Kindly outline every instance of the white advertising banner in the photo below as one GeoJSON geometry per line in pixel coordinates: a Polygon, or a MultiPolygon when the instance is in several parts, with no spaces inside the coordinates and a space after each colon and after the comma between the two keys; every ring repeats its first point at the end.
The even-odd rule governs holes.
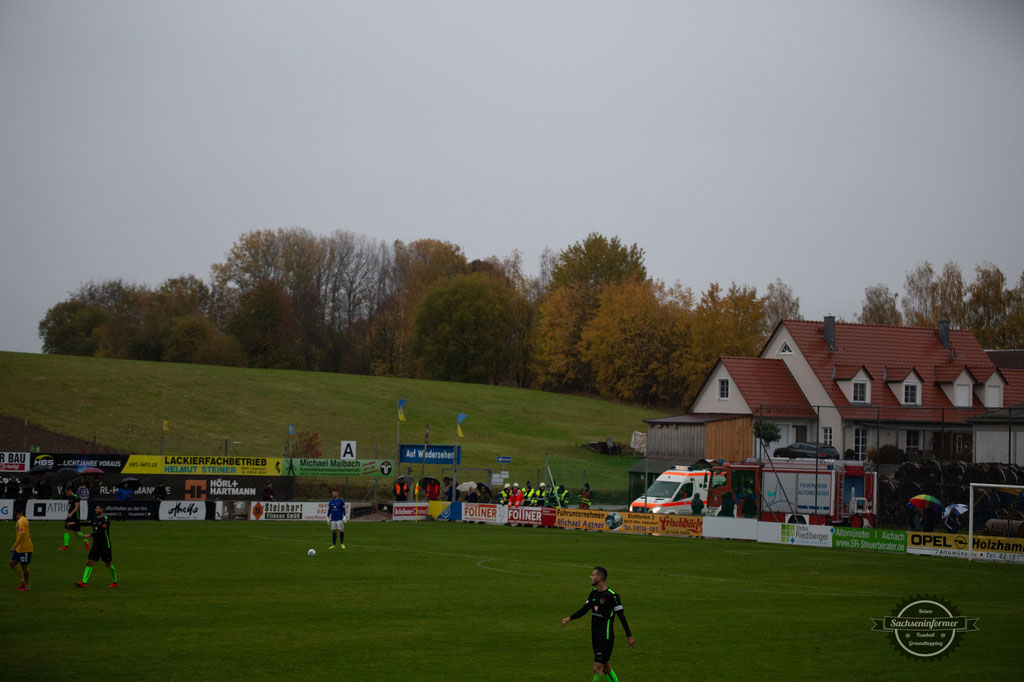
{"type": "MultiPolygon", "coordinates": [[[[253,502],[250,507],[249,516],[250,520],[265,521],[281,520],[298,521],[314,521],[327,522],[328,501],[316,502],[285,502],[265,501],[263,502],[253,502]]],[[[345,520],[349,519],[351,511],[350,503],[345,504],[345,520]]]]}
{"type": "Polygon", "coordinates": [[[479,504],[465,503],[462,507],[462,520],[468,522],[478,522],[503,525],[507,523],[508,517],[508,507],[503,505],[487,504],[479,504]]]}
{"type": "Polygon", "coordinates": [[[25,502],[25,515],[30,521],[37,520],[57,520],[62,521],[66,519],[68,508],[68,504],[66,499],[60,500],[34,500],[30,499],[25,502]]]}
{"type": "Polygon", "coordinates": [[[0,520],[13,520],[13,511],[14,499],[0,499],[0,520]]]}
{"type": "Polygon", "coordinates": [[[758,521],[754,519],[734,518],[725,517],[710,516],[703,518],[703,529],[702,533],[704,537],[725,539],[758,540],[758,521]]]}
{"type": "Polygon", "coordinates": [[[397,521],[422,520],[430,518],[429,509],[429,502],[395,502],[392,513],[392,520],[397,521]]]}
{"type": "Polygon", "coordinates": [[[22,452],[0,452],[0,472],[7,473],[23,473],[29,470],[29,464],[30,453],[22,452]]]}
{"type": "Polygon", "coordinates": [[[832,537],[834,530],[832,526],[762,522],[757,523],[757,541],[778,544],[826,547],[832,548],[832,537]]]}
{"type": "Polygon", "coordinates": [[[207,505],[205,501],[165,501],[160,502],[158,517],[160,521],[202,521],[207,520],[207,505]]]}

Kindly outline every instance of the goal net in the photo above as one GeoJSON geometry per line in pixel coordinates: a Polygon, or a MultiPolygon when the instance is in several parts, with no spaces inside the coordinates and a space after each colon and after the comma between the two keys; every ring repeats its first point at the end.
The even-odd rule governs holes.
{"type": "Polygon", "coordinates": [[[993,483],[971,483],[968,509],[957,514],[957,509],[945,510],[950,514],[944,514],[944,523],[952,530],[958,525],[960,532],[968,531],[968,558],[1004,561],[1024,562],[1024,486],[993,483]]]}

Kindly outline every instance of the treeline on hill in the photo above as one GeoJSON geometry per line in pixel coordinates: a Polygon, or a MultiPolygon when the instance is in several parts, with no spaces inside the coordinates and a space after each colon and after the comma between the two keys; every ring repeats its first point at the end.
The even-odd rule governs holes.
{"type": "MultiPolygon", "coordinates": [[[[44,352],[161,361],[354,373],[508,385],[596,395],[637,404],[678,408],[691,400],[719,355],[754,355],[779,320],[800,317],[798,299],[787,284],[776,279],[761,297],[752,286],[711,284],[698,298],[692,290],[648,279],[642,249],[596,233],[554,255],[549,249],[542,257],[539,277],[526,277],[518,251],[508,257],[469,261],[458,245],[430,239],[390,244],[339,230],[324,237],[296,228],[244,233],[221,262],[213,265],[207,282],[191,275],[169,279],[154,289],[117,280],[88,283],[49,310],[38,326],[44,352]]],[[[932,324],[945,315],[946,288],[923,280],[932,268],[926,263],[915,272],[915,291],[923,291],[905,314],[915,324],[932,324]]],[[[1007,327],[1019,317],[1022,286],[1001,294],[1007,327]]],[[[963,310],[974,310],[976,297],[992,294],[985,285],[964,287],[960,278],[963,310]]],[[[868,289],[862,322],[894,323],[876,318],[868,289]]],[[[965,312],[953,324],[974,328],[974,317],[965,312]]],[[[979,282],[990,278],[992,266],[979,269],[979,282]]]]}

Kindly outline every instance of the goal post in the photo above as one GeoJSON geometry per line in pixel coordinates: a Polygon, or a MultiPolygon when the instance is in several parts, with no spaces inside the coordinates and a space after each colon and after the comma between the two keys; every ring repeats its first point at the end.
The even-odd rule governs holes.
{"type": "Polygon", "coordinates": [[[1024,486],[1001,483],[970,483],[968,510],[964,513],[968,518],[968,559],[973,560],[977,558],[995,558],[992,551],[986,551],[980,556],[975,550],[975,538],[983,539],[985,546],[999,553],[1005,552],[1009,555],[1024,553],[1024,486]]]}

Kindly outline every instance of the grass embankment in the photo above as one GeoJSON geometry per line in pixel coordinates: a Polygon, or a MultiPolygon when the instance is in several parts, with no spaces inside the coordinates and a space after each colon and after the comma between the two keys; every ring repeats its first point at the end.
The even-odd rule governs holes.
{"type": "MultiPolygon", "coordinates": [[[[431,444],[454,444],[457,412],[467,414],[461,439],[466,477],[481,481],[484,475],[468,468],[502,470],[495,457],[512,456],[511,480],[535,480],[549,453],[554,474],[577,488],[583,481],[583,471],[596,489],[625,491],[629,458],[595,455],[579,445],[609,437],[627,443],[632,431],[644,429],[643,420],[662,413],[597,400],[529,390],[469,384],[295,371],[257,370],[208,366],[0,352],[0,414],[28,419],[51,430],[143,454],[159,454],[162,419],[170,423],[162,445],[165,454],[222,454],[226,439],[229,454],[253,456],[284,456],[289,424],[320,436],[325,456],[338,456],[341,440],[357,441],[359,459],[392,458],[398,441],[397,399],[406,399],[406,422],[401,424],[401,442],[421,443],[428,423],[431,444]]],[[[427,474],[439,475],[440,467],[427,467],[427,474]]]]}

